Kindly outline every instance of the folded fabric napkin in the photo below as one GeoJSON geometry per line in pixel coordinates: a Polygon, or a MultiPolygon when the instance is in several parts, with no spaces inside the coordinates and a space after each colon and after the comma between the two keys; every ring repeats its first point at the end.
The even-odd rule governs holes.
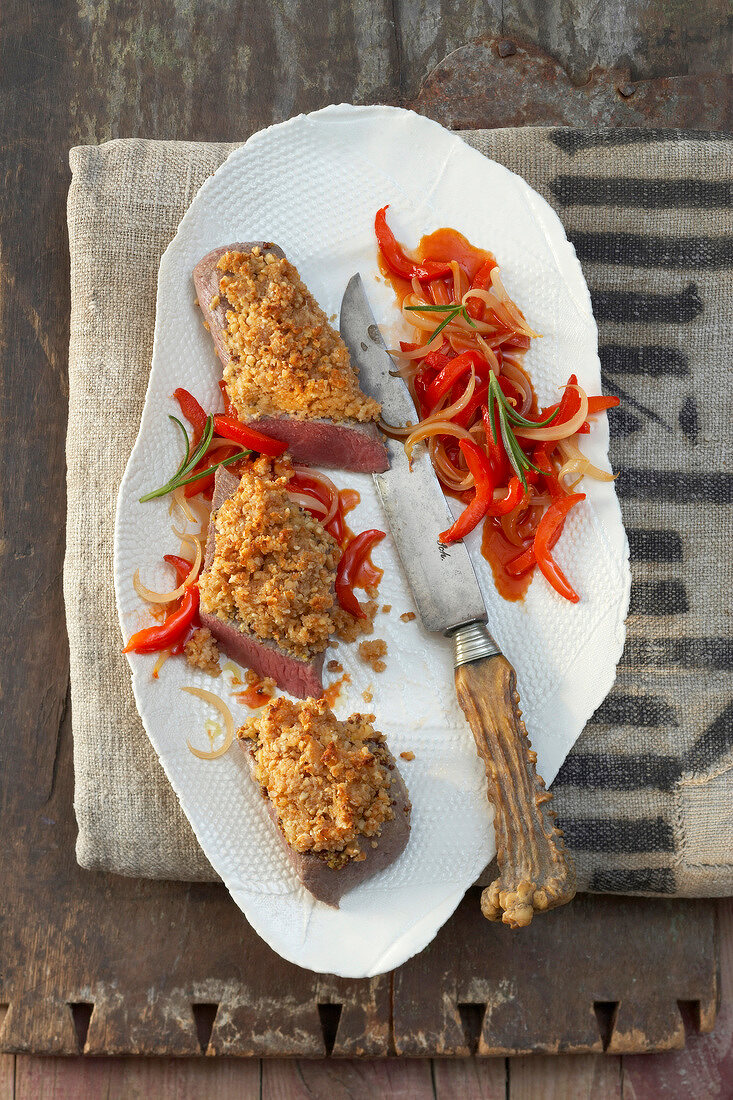
{"type": "MultiPolygon", "coordinates": [[[[733,480],[730,465],[729,355],[731,332],[730,140],[721,135],[672,131],[528,129],[463,132],[466,141],[527,179],[557,210],[582,262],[598,321],[605,389],[622,397],[622,409],[611,415],[611,455],[631,548],[633,583],[627,642],[614,689],[577,742],[553,785],[556,807],[577,865],[580,890],[695,896],[733,894],[733,734],[731,612],[733,480]]],[[[235,145],[128,140],[72,149],[68,216],[71,258],[71,312],[67,551],[64,578],[71,661],[78,860],[82,866],[136,876],[193,880],[215,879],[152,750],[135,708],[115,610],[112,568],[114,513],[118,487],[137,432],[149,375],[159,260],[197,189],[235,145]]]]}

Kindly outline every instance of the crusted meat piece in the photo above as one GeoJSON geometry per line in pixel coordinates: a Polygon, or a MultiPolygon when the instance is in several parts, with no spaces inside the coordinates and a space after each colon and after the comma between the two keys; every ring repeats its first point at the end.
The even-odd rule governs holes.
{"type": "Polygon", "coordinates": [[[184,652],[187,662],[195,667],[207,672],[217,678],[221,673],[219,662],[219,648],[216,640],[209,629],[204,627],[195,630],[184,646],[184,652]]]}
{"type": "Polygon", "coordinates": [[[218,260],[220,297],[227,299],[225,343],[231,359],[223,371],[228,394],[240,417],[287,414],[295,417],[366,421],[378,419],[380,404],[362,393],[345,344],[298,275],[296,268],[285,258],[256,247],[249,252],[228,251],[218,260]]]}
{"type": "Polygon", "coordinates": [[[204,256],[193,271],[199,303],[224,368],[225,389],[241,420],[286,443],[295,461],[365,472],[383,472],[388,466],[386,447],[376,424],[381,406],[361,391],[347,348],[280,248],[270,242],[246,242],[218,248],[204,256]]]}
{"type": "MultiPolygon", "coordinates": [[[[320,696],[323,692],[322,673],[325,651],[309,652],[302,658],[285,649],[272,639],[258,636],[247,628],[235,615],[229,617],[222,611],[208,610],[206,591],[208,582],[204,581],[213,565],[217,540],[216,519],[219,510],[227,500],[237,494],[241,480],[221,467],[216,472],[212,514],[206,548],[200,616],[202,624],[210,629],[227,655],[244,667],[253,668],[261,677],[272,677],[279,687],[299,697],[320,696]]],[[[287,470],[279,468],[276,462],[270,477],[287,477],[287,470]]],[[[254,469],[268,470],[266,462],[261,459],[254,469]]]]}
{"type": "Polygon", "coordinates": [[[372,728],[373,715],[354,714],[344,722],[338,722],[326,702],[310,699],[297,703],[281,696],[247,721],[237,733],[247,752],[252,777],[260,786],[280,836],[303,884],[319,899],[336,906],[343,893],[395,860],[408,840],[410,804],[406,789],[382,734],[372,728]]]}
{"type": "Polygon", "coordinates": [[[263,640],[272,641],[285,651],[302,660],[324,649],[333,630],[334,583],[340,551],[337,542],[317,521],[288,497],[286,477],[270,472],[269,463],[261,459],[245,471],[234,494],[222,503],[214,515],[215,541],[213,560],[200,579],[201,607],[224,620],[236,619],[243,629],[263,640]]]}

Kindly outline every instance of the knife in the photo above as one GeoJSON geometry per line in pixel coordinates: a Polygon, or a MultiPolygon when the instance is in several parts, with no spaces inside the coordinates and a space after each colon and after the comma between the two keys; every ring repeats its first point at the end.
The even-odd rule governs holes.
{"type": "MultiPolygon", "coordinates": [[[[486,772],[489,800],[493,806],[499,876],[481,895],[481,911],[490,920],[500,920],[514,928],[529,925],[534,913],[568,903],[575,895],[575,870],[549,804],[552,798],[536,769],[536,759],[521,716],[515,672],[488,630],[486,608],[464,542],[440,545],[437,534],[454,522],[425,446],[415,448],[411,470],[402,441],[386,438],[390,469],[373,476],[424,628],[453,638],[455,681],[458,700],[472,730],[486,772]]],[[[371,310],[359,273],[348,282],[341,305],[340,332],[359,371],[361,389],[381,403],[384,420],[395,425],[415,421],[415,408],[409,392],[387,350],[371,310]]]]}

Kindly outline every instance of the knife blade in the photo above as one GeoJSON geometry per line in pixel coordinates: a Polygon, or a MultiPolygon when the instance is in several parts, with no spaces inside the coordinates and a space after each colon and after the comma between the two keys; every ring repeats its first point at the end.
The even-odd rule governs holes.
{"type": "MultiPolygon", "coordinates": [[[[433,469],[426,446],[415,448],[411,470],[402,441],[386,438],[390,469],[374,478],[414,600],[425,628],[430,631],[448,634],[470,623],[487,621],[485,605],[468,552],[462,541],[446,547],[438,541],[439,533],[452,525],[453,519],[433,469]]],[[[383,419],[388,423],[403,424],[415,420],[415,408],[407,386],[400,377],[372,315],[360,275],[355,274],[347,286],[341,306],[340,332],[358,369],[361,389],[381,403],[383,419]]]]}
{"type": "MultiPolygon", "coordinates": [[[[467,550],[462,541],[446,547],[439,543],[438,534],[453,521],[426,447],[419,444],[410,467],[401,440],[386,439],[390,469],[373,476],[419,613],[426,629],[453,636],[456,691],[486,771],[489,800],[493,806],[500,877],[482,892],[481,907],[485,917],[519,927],[530,924],[534,913],[567,903],[575,895],[575,872],[549,805],[551,797],[536,769],[536,754],[532,751],[521,714],[514,669],[500,651],[486,627],[486,608],[467,550]]],[[[341,305],[340,332],[359,371],[360,388],[381,403],[383,420],[396,425],[414,422],[416,414],[410,394],[387,350],[372,313],[360,276],[356,273],[348,283],[341,305]]]]}

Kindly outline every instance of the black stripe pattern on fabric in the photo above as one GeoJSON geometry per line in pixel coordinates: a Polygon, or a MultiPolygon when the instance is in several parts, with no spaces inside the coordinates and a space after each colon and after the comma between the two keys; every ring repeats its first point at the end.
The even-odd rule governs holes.
{"type": "Polygon", "coordinates": [[[670,824],[661,817],[651,818],[621,819],[601,818],[562,818],[561,826],[564,830],[567,843],[571,849],[601,852],[623,852],[630,853],[654,851],[674,851],[674,836],[670,824]]]}
{"type": "Polygon", "coordinates": [[[652,529],[632,528],[627,528],[631,559],[655,562],[677,562],[682,561],[682,540],[680,534],[676,531],[652,529]]]}
{"type": "Polygon", "coordinates": [[[640,727],[678,726],[675,710],[664,700],[656,696],[647,695],[639,696],[612,691],[589,719],[589,725],[607,724],[616,726],[629,725],[640,727]]]}
{"type": "Polygon", "coordinates": [[[629,612],[653,616],[673,615],[685,613],[689,610],[689,602],[684,584],[676,580],[663,580],[659,581],[638,582],[632,584],[629,612]]]}
{"type": "Polygon", "coordinates": [[[623,791],[652,788],[663,791],[671,790],[682,773],[680,761],[676,757],[653,754],[619,755],[572,752],[565,761],[552,785],[554,789],[563,785],[581,787],[585,789],[618,790],[623,791]]]}
{"type": "Polygon", "coordinates": [[[611,344],[599,347],[599,354],[603,370],[608,373],[643,374],[653,376],[666,375],[683,376],[689,374],[689,363],[687,357],[678,349],[655,345],[635,347],[611,344]]]}
{"type": "Polygon", "coordinates": [[[605,892],[625,894],[640,893],[674,894],[676,890],[676,880],[672,868],[664,867],[652,868],[620,869],[608,868],[596,869],[590,879],[589,889],[594,892],[605,892]]]}
{"type": "Polygon", "coordinates": [[[649,209],[682,208],[725,208],[733,199],[733,188],[728,182],[697,179],[675,179],[579,176],[561,175],[550,183],[550,190],[560,204],[571,205],[642,207],[649,209]]]}
{"type": "Polygon", "coordinates": [[[708,726],[684,758],[683,767],[686,772],[694,772],[706,770],[730,751],[733,746],[733,703],[730,703],[708,726]]]}
{"type": "Polygon", "coordinates": [[[677,667],[686,669],[733,670],[733,639],[724,637],[710,637],[642,638],[629,635],[620,662],[620,666],[638,669],[646,667],[677,667]]]}
{"type": "Polygon", "coordinates": [[[651,268],[655,267],[689,269],[720,269],[733,264],[733,239],[725,237],[678,237],[606,232],[577,232],[568,234],[580,261],[651,268]]]}
{"type": "Polygon", "coordinates": [[[604,291],[597,289],[590,289],[594,313],[598,321],[612,321],[624,323],[646,322],[687,323],[693,320],[703,312],[703,305],[695,283],[690,283],[681,293],[664,295],[640,293],[631,291],[604,291]]]}
{"type": "Polygon", "coordinates": [[[619,471],[616,483],[617,491],[622,499],[655,500],[674,503],[684,503],[693,501],[699,504],[707,503],[724,505],[733,503],[733,475],[722,473],[686,473],[675,471],[657,471],[632,467],[622,467],[619,471]]]}
{"type": "Polygon", "coordinates": [[[688,131],[676,129],[634,128],[617,128],[598,130],[566,128],[557,128],[549,131],[550,140],[560,149],[572,155],[579,151],[600,146],[621,146],[633,144],[645,145],[663,141],[683,140],[713,142],[730,140],[728,134],[716,131],[688,131]]]}

